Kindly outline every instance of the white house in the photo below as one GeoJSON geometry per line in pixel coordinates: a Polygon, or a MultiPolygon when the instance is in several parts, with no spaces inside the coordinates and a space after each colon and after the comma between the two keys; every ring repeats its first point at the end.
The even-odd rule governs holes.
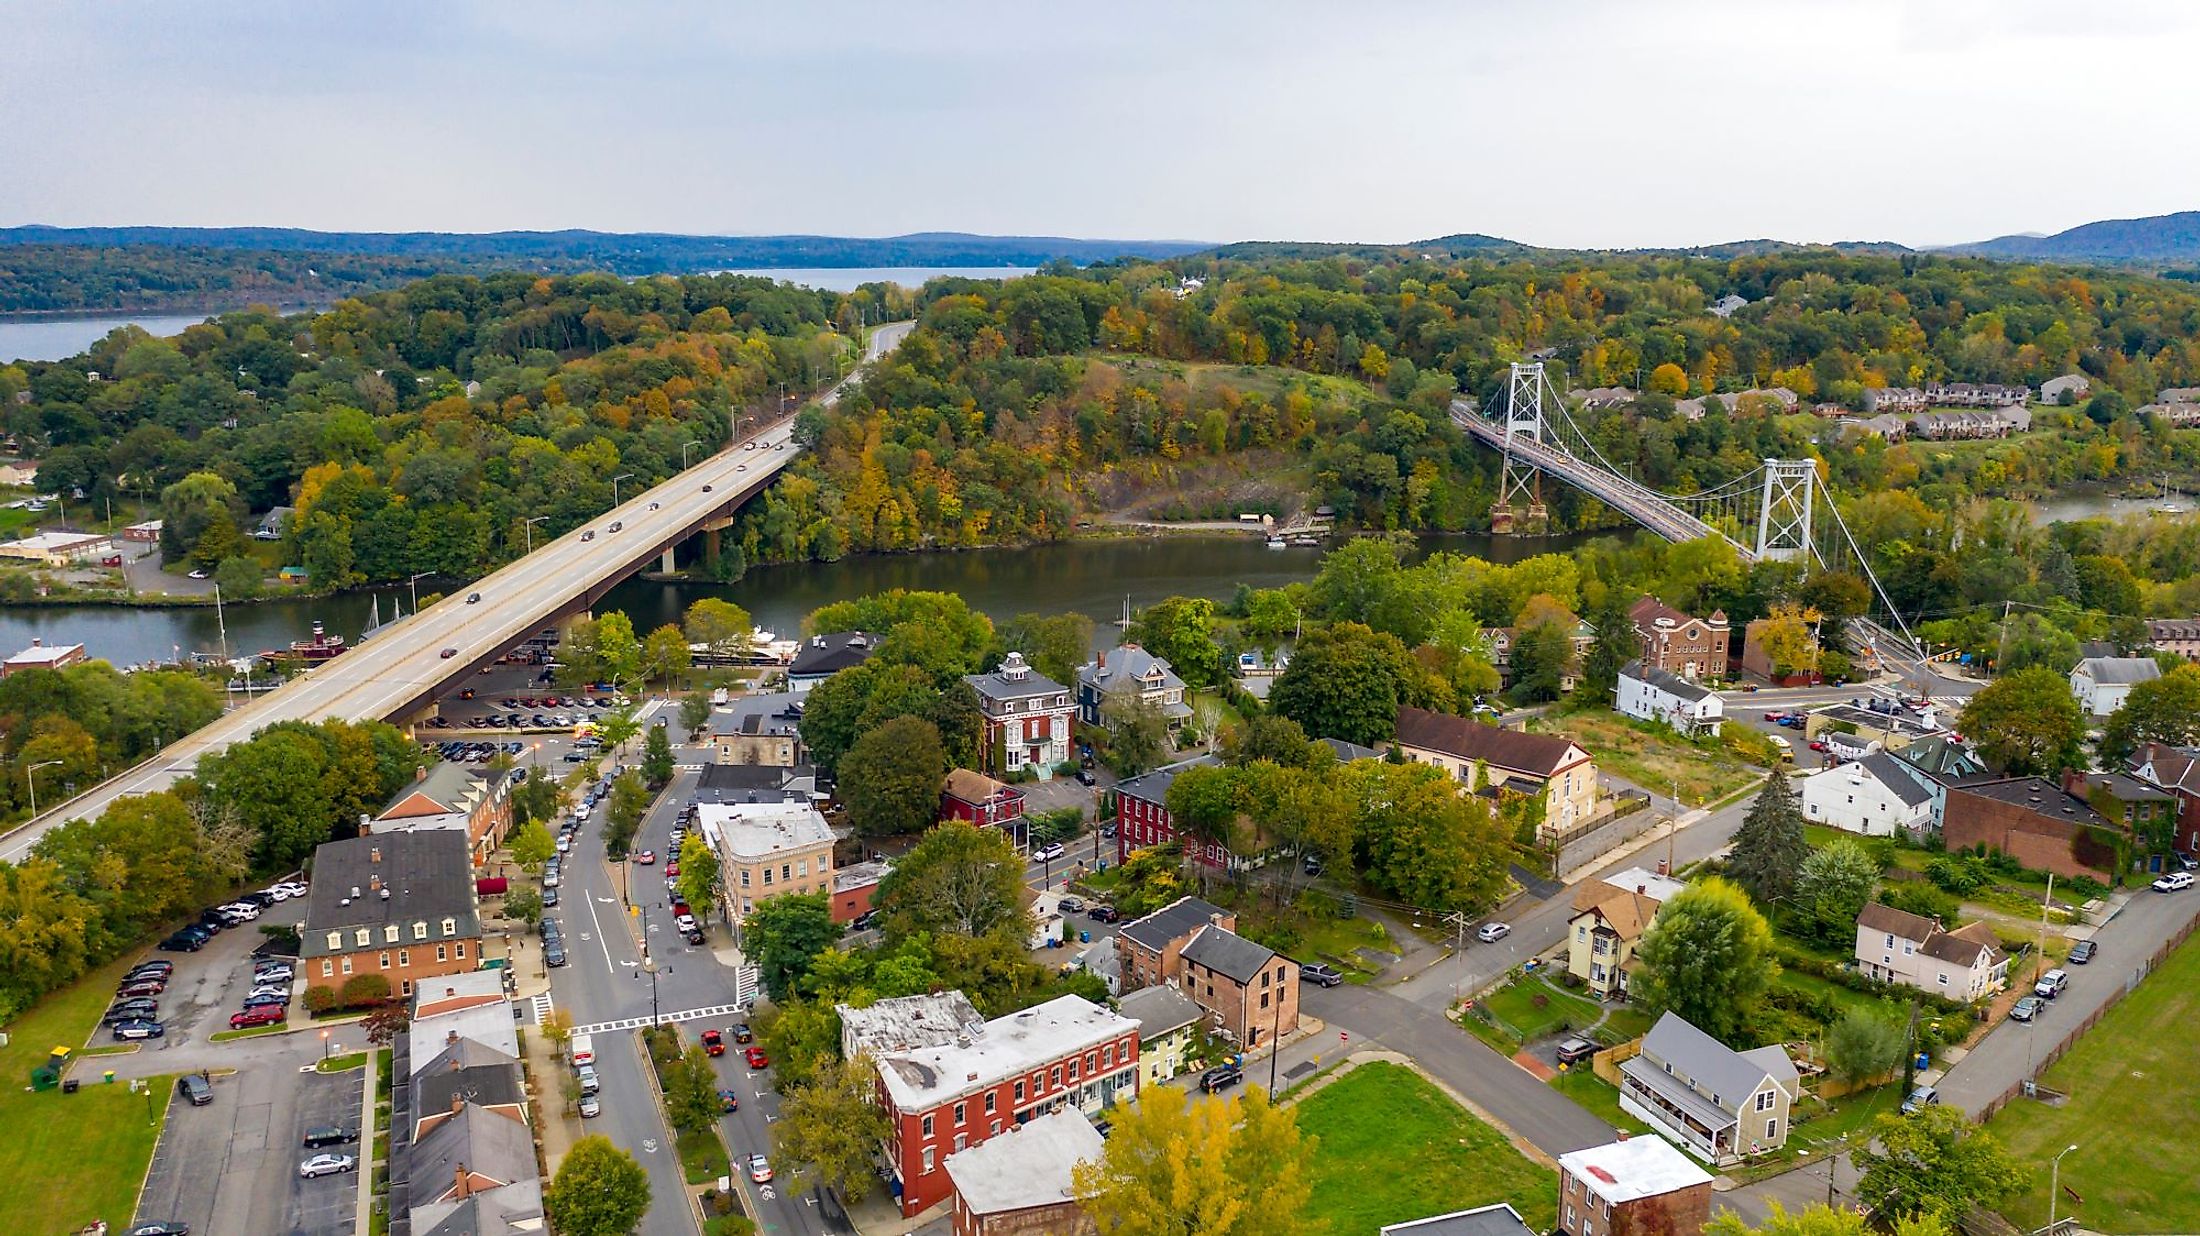
{"type": "Polygon", "coordinates": [[[1863,974],[1879,981],[1903,984],[1961,1001],[1977,1000],[2001,989],[2006,984],[2008,960],[1990,926],[1979,921],[1953,931],[1943,930],[1937,921],[1873,901],[1858,915],[1855,957],[1863,974]]]}
{"type": "Polygon", "coordinates": [[[1639,659],[1625,665],[1618,681],[1616,707],[1622,714],[1642,720],[1663,722],[1686,734],[1718,737],[1723,721],[1723,700],[1718,694],[1680,676],[1661,669],[1645,667],[1639,659]]]}
{"type": "Polygon", "coordinates": [[[1787,1139],[1791,1106],[1800,1093],[1799,1073],[1781,1046],[1771,1045],[1740,1053],[1732,1050],[1669,1010],[1643,1039],[1639,1054],[1621,1063],[1620,1107],[1707,1163],[1731,1163],[1743,1155],[1780,1149],[1787,1139]]]}
{"type": "Polygon", "coordinates": [[[1915,777],[1902,771],[1894,757],[1880,750],[1860,758],[1804,777],[1801,797],[1805,820],[1868,836],[1893,836],[1899,831],[1915,836],[1931,831],[1933,794],[1915,777]]]}
{"type": "Polygon", "coordinates": [[[2073,401],[2084,399],[2090,393],[2090,381],[2085,375],[2074,372],[2046,380],[2040,386],[2039,402],[2052,405],[2060,403],[2065,392],[2069,392],[2073,401]]]}
{"type": "Polygon", "coordinates": [[[2134,685],[2160,678],[2160,667],[2153,659],[2137,657],[2094,657],[2080,661],[2068,676],[2073,696],[2090,716],[2105,717],[2119,709],[2134,685]]]}

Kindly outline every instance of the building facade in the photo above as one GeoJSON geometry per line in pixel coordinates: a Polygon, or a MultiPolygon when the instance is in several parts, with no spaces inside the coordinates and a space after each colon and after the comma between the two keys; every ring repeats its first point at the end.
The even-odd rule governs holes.
{"type": "Polygon", "coordinates": [[[2072,695],[2089,716],[2106,717],[2120,708],[2134,686],[2161,677],[2159,664],[2149,657],[2093,657],[2082,660],[2070,671],[2069,678],[2072,695]]]}
{"type": "Polygon", "coordinates": [[[1631,868],[1606,879],[1589,879],[1576,886],[1568,926],[1568,971],[1583,980],[1599,1000],[1625,997],[1635,947],[1654,919],[1660,905],[1684,887],[1679,880],[1631,868]]]}
{"type": "Polygon", "coordinates": [[[29,647],[6,658],[0,665],[0,678],[33,669],[59,670],[85,661],[86,656],[83,644],[45,644],[42,639],[33,638],[29,647]]]}
{"type": "Polygon", "coordinates": [[[1630,618],[1636,628],[1645,665],[1690,679],[1723,678],[1728,672],[1730,629],[1724,610],[1715,610],[1708,619],[1699,619],[1646,595],[1630,606],[1630,618]]]}
{"type": "Polygon", "coordinates": [[[2006,984],[2008,960],[1990,926],[1981,921],[1953,931],[1943,930],[1939,922],[1880,903],[1868,903],[1858,916],[1855,955],[1861,973],[1878,981],[1905,985],[1958,1001],[1974,1001],[2000,991],[2006,984]]]}
{"type": "Polygon", "coordinates": [[[1538,830],[1547,835],[1561,833],[1589,820],[1596,814],[1598,784],[1595,763],[1583,748],[1560,736],[1532,734],[1485,725],[1472,719],[1407,707],[1399,709],[1393,746],[1405,761],[1431,764],[1457,780],[1466,793],[1508,791],[1543,798],[1543,820],[1538,830]]]}
{"type": "Polygon", "coordinates": [[[1299,975],[1296,963],[1217,924],[1199,928],[1178,951],[1180,970],[1174,981],[1209,1017],[1214,1025],[1232,1041],[1250,1050],[1273,1046],[1277,1040],[1297,1032],[1299,1017],[1299,975]]]}
{"type": "Polygon", "coordinates": [[[456,830],[434,829],[365,836],[322,844],[315,851],[312,883],[300,932],[300,972],[308,987],[339,988],[354,975],[379,974],[388,979],[392,996],[410,997],[423,980],[472,971],[483,962],[481,926],[466,835],[456,830]]]}
{"type": "Polygon", "coordinates": [[[1743,1156],[1781,1148],[1788,1136],[1792,1104],[1800,1092],[1799,1074],[1783,1050],[1775,1045],[1737,1053],[1672,1012],[1665,1013],[1643,1039],[1640,1053],[1621,1063],[1620,1107],[1643,1121],[1696,1157],[1710,1163],[1727,1163],[1743,1156]]]}
{"type": "Polygon", "coordinates": [[[1181,950],[1200,929],[1212,924],[1234,932],[1236,920],[1234,913],[1195,897],[1184,897],[1139,919],[1121,925],[1115,937],[1121,989],[1126,994],[1146,987],[1169,985],[1181,971],[1181,950]]]}
{"type": "Polygon", "coordinates": [[[940,819],[965,821],[976,827],[998,829],[1020,839],[1024,821],[1025,795],[1022,790],[968,769],[956,768],[947,773],[941,792],[940,819]]]}
{"type": "Polygon", "coordinates": [[[1635,659],[1623,667],[1616,691],[1616,710],[1629,717],[1666,724],[1689,736],[1718,737],[1723,723],[1723,701],[1720,696],[1690,680],[1635,659]]]}
{"type": "Polygon", "coordinates": [[[1120,996],[1117,1010],[1140,1023],[1140,1062],[1143,1085],[1158,1085],[1177,1076],[1190,1066],[1195,1029],[1205,1015],[1199,1005],[1176,988],[1154,984],[1120,996]]]}
{"type": "Polygon", "coordinates": [[[1078,1163],[1099,1159],[1105,1150],[1101,1134],[1079,1111],[1065,1110],[1036,1118],[948,1158],[945,1165],[954,1187],[951,1231],[958,1236],[1095,1236],[1097,1225],[1076,1201],[1073,1174],[1078,1163]]]}
{"type": "Polygon", "coordinates": [[[479,869],[505,840],[512,824],[511,773],[489,771],[459,763],[441,762],[422,769],[413,783],[395,793],[380,814],[367,824],[367,831],[376,835],[443,828],[465,834],[472,864],[479,869]]]}
{"type": "Polygon", "coordinates": [[[1698,1236],[1708,1219],[1713,1192],[1713,1177],[1671,1144],[1658,1137],[1626,1137],[1616,1142],[1559,1156],[1559,1232],[1567,1236],[1624,1236],[1636,1232],[1667,1232],[1674,1236],[1698,1236]]]}
{"type": "Polygon", "coordinates": [[[1176,675],[1168,661],[1150,653],[1133,642],[1102,653],[1078,670],[1077,714],[1080,724],[1097,727],[1106,725],[1105,709],[1108,701],[1117,698],[1138,698],[1157,708],[1173,732],[1192,716],[1183,681],[1176,675]]]}
{"type": "Polygon", "coordinates": [[[2050,871],[2067,878],[2082,875],[2106,882],[2113,881],[2117,850],[2090,834],[2090,828],[2116,829],[2116,825],[2093,810],[2090,804],[2042,778],[1987,777],[1968,778],[1946,789],[1942,834],[1947,850],[1955,852],[1981,846],[2007,854],[2028,870],[2050,871]]]}
{"type": "Polygon", "coordinates": [[[1932,831],[1932,794],[1918,777],[1904,771],[1900,761],[1881,751],[1873,751],[1861,758],[1815,772],[1803,779],[1801,797],[1804,819],[1866,836],[1893,836],[1899,832],[1918,839],[1932,831]]]}
{"type": "Polygon", "coordinates": [[[807,752],[801,740],[799,727],[802,716],[802,696],[797,692],[784,692],[738,697],[725,707],[713,710],[706,724],[707,739],[717,763],[791,768],[807,762],[807,752]]]}
{"type": "MultiPolygon", "coordinates": [[[[1205,754],[1148,772],[1120,783],[1115,790],[1118,819],[1116,840],[1118,865],[1136,850],[1180,840],[1166,802],[1168,790],[1177,775],[1188,768],[1219,764],[1217,756],[1205,754]]],[[[1185,856],[1211,868],[1224,871],[1238,865],[1239,860],[1221,841],[1184,838],[1185,856]]]]}
{"type": "Polygon", "coordinates": [[[703,838],[719,858],[726,906],[736,917],[746,918],[760,901],[782,894],[830,894],[833,889],[833,838],[829,826],[815,807],[798,801],[748,804],[701,804],[695,815],[703,838]]]}
{"type": "Polygon", "coordinates": [[[862,630],[815,635],[801,642],[787,665],[786,676],[789,692],[804,694],[818,683],[840,671],[866,662],[876,649],[878,637],[862,630]]]}
{"type": "Polygon", "coordinates": [[[1076,707],[1068,688],[1031,669],[1020,652],[1011,652],[992,673],[965,676],[979,698],[983,722],[981,757],[986,772],[999,776],[1030,769],[1042,779],[1051,777],[1056,766],[1070,761],[1072,720],[1076,707]]]}

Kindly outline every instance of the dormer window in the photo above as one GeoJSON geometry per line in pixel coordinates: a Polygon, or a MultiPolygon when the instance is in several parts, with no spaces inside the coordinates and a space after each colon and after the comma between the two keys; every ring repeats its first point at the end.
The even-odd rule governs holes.
{"type": "Polygon", "coordinates": [[[456,934],[456,924],[455,919],[447,917],[442,920],[442,934],[445,936],[451,936],[456,934]]]}
{"type": "Polygon", "coordinates": [[[418,941],[423,941],[427,939],[427,924],[423,921],[416,921],[413,925],[413,940],[418,941]]]}
{"type": "Polygon", "coordinates": [[[327,934],[327,948],[331,951],[340,951],[342,947],[342,937],[340,932],[332,931],[327,934]]]}
{"type": "Polygon", "coordinates": [[[356,932],[356,942],[358,946],[363,947],[370,945],[371,935],[370,929],[365,928],[359,928],[356,932]]]}
{"type": "Polygon", "coordinates": [[[387,943],[393,943],[397,942],[399,938],[400,930],[397,925],[392,924],[385,927],[384,932],[384,941],[387,943]]]}

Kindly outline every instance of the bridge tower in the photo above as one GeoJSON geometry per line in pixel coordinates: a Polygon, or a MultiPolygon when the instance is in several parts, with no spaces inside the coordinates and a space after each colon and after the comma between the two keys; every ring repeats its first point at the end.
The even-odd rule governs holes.
{"type": "Polygon", "coordinates": [[[1756,531],[1755,554],[1758,559],[1807,559],[1813,555],[1813,502],[1818,480],[1815,461],[1808,459],[1793,460],[1765,459],[1759,516],[1756,531]]]}
{"type": "Polygon", "coordinates": [[[1537,533],[1547,530],[1548,515],[1540,493],[1540,472],[1531,460],[1513,449],[1516,436],[1543,443],[1545,428],[1543,397],[1546,384],[1542,362],[1511,365],[1505,417],[1505,433],[1500,491],[1492,512],[1492,533],[1503,535],[1516,532],[1537,533]]]}

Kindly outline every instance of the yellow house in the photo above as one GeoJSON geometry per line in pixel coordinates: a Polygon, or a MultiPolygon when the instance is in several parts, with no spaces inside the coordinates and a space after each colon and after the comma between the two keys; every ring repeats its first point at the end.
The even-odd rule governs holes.
{"type": "Polygon", "coordinates": [[[1660,905],[1684,887],[1679,881],[1632,867],[1607,879],[1590,879],[1575,888],[1572,917],[1568,920],[1568,971],[1585,981],[1593,995],[1600,999],[1624,997],[1635,947],[1655,916],[1660,905]]]}
{"type": "Polygon", "coordinates": [[[1200,1006],[1175,987],[1158,984],[1131,991],[1119,999],[1119,1013],[1140,1023],[1138,1053],[1142,1087],[1163,1084],[1189,1067],[1195,1029],[1203,1015],[1200,1006]]]}
{"type": "Polygon", "coordinates": [[[1591,819],[1596,813],[1597,772],[1591,755],[1577,744],[1561,736],[1533,734],[1486,725],[1469,718],[1403,706],[1398,712],[1394,742],[1403,760],[1430,764],[1447,772],[1468,793],[1507,791],[1543,798],[1544,811],[1539,831],[1545,836],[1562,833],[1591,819]]]}

